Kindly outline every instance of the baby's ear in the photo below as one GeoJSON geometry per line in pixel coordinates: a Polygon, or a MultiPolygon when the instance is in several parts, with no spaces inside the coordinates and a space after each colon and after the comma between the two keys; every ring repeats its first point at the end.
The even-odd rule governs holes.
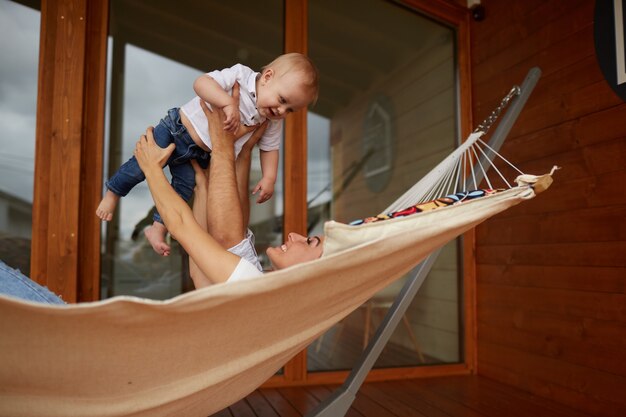
{"type": "Polygon", "coordinates": [[[261,77],[263,82],[265,83],[269,81],[274,75],[274,71],[272,68],[268,68],[264,70],[261,77]]]}

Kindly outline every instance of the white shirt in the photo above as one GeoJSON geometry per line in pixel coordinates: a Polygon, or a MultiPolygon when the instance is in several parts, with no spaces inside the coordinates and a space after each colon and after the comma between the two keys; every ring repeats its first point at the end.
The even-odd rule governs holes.
{"type": "Polygon", "coordinates": [[[236,267],[229,277],[226,282],[230,283],[238,281],[243,281],[258,278],[263,276],[263,272],[259,271],[255,266],[245,259],[241,258],[236,267]]]}
{"type": "MultiPolygon", "coordinates": [[[[210,72],[205,75],[212,77],[227,93],[232,94],[233,83],[238,82],[240,86],[240,100],[239,107],[241,124],[250,126],[262,123],[266,119],[258,113],[256,106],[256,80],[258,73],[246,66],[240,64],[236,64],[230,68],[210,72]]],[[[185,114],[204,143],[212,150],[212,145],[208,130],[208,121],[200,105],[200,98],[196,96],[181,107],[181,111],[185,114]]],[[[258,143],[261,150],[268,151],[279,149],[283,130],[283,120],[270,120],[267,129],[258,143]]],[[[252,131],[238,139],[235,143],[235,154],[239,154],[243,145],[251,137],[252,131]]]]}

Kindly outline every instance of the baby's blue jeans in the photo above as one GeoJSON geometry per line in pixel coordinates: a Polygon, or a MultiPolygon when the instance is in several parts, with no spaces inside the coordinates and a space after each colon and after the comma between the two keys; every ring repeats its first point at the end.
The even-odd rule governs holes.
{"type": "MultiPolygon", "coordinates": [[[[173,142],[176,147],[166,164],[169,168],[172,178],[172,185],[176,192],[186,201],[190,200],[195,184],[195,172],[189,161],[195,158],[203,169],[207,169],[210,159],[210,154],[196,144],[181,121],[178,107],[169,110],[167,114],[154,129],[153,133],[155,141],[163,149],[173,142]]],[[[115,194],[124,197],[136,185],[143,181],[145,177],[134,156],[119,168],[117,172],[106,182],[106,187],[115,194]]],[[[155,212],[153,220],[163,223],[159,213],[155,212]]]]}
{"type": "Polygon", "coordinates": [[[50,304],[66,304],[60,297],[53,293],[45,287],[38,284],[24,275],[18,270],[11,268],[0,260],[0,294],[35,302],[50,304]]]}

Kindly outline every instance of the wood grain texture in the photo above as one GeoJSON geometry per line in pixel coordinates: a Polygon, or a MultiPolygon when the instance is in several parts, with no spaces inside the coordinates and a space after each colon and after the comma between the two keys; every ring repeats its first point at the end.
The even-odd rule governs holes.
{"type": "Polygon", "coordinates": [[[621,392],[626,390],[626,368],[620,364],[626,351],[624,303],[626,283],[626,140],[626,106],[610,89],[596,63],[593,39],[593,2],[578,1],[566,2],[510,1],[488,0],[483,2],[489,17],[482,22],[472,22],[472,61],[475,114],[485,115],[503,92],[532,66],[540,66],[543,75],[501,151],[524,171],[540,174],[554,164],[564,167],[556,173],[554,187],[534,200],[500,215],[477,228],[477,281],[478,371],[481,375],[592,415],[605,416],[624,415],[626,408],[621,392]]]}

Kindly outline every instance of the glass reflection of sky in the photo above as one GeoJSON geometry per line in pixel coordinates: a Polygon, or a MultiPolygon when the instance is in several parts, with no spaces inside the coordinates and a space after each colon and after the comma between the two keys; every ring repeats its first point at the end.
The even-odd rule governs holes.
{"type": "Polygon", "coordinates": [[[0,53],[3,57],[0,61],[0,123],[2,130],[0,137],[0,191],[28,202],[32,204],[34,169],[34,157],[38,64],[40,21],[40,15],[38,11],[7,0],[0,0],[0,53]]]}
{"type": "MultiPolygon", "coordinates": [[[[0,27],[5,36],[0,36],[0,50],[3,56],[12,58],[0,60],[0,123],[3,133],[0,137],[0,191],[32,203],[33,183],[39,40],[40,24],[40,12],[8,0],[0,0],[0,27]]],[[[124,102],[123,161],[131,156],[135,141],[147,126],[156,124],[169,108],[181,105],[193,96],[192,84],[199,71],[128,44],[126,51],[126,64],[124,102]]],[[[308,126],[309,131],[308,160],[308,199],[323,193],[316,198],[315,204],[322,204],[330,199],[330,192],[321,192],[330,184],[329,136],[330,120],[309,111],[308,126]]],[[[121,204],[122,236],[129,236],[135,223],[140,220],[152,205],[147,188],[144,184],[137,187],[121,204]]],[[[282,214],[282,178],[279,177],[275,197],[277,214],[282,214]]]]}

